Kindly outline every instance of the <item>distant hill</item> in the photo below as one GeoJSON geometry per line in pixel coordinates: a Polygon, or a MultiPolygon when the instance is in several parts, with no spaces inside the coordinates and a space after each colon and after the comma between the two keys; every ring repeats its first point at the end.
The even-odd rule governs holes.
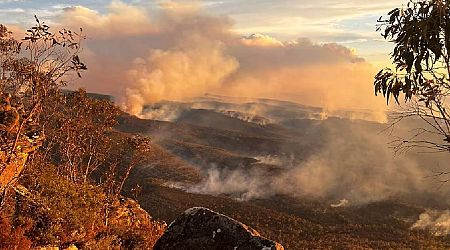
{"type": "MultiPolygon", "coordinates": [[[[154,143],[152,155],[145,164],[136,168],[130,177],[127,191],[138,183],[143,189],[137,197],[142,206],[155,217],[170,222],[186,209],[197,206],[207,207],[237,219],[257,230],[265,236],[281,243],[289,249],[320,248],[341,248],[345,249],[364,248],[414,248],[421,246],[442,249],[450,247],[450,237],[434,237],[430,232],[410,229],[427,208],[446,208],[445,201],[428,193],[402,193],[368,202],[360,202],[350,199],[350,205],[333,208],[329,204],[339,204],[340,192],[356,193],[364,192],[353,178],[376,178],[381,172],[392,171],[393,162],[387,168],[383,162],[391,158],[392,152],[385,148],[383,131],[387,125],[361,119],[352,119],[352,111],[343,112],[344,116],[331,117],[323,116],[321,109],[283,101],[258,99],[249,101],[223,98],[219,96],[207,96],[186,103],[166,102],[146,107],[147,117],[155,117],[152,112],[157,113],[159,120],[140,118],[125,114],[121,116],[117,130],[127,134],[139,134],[149,136],[154,143]],[[327,167],[336,179],[318,179],[331,185],[341,184],[321,197],[302,196],[300,186],[296,193],[281,193],[272,187],[281,180],[276,177],[290,171],[294,174],[302,169],[302,165],[320,156],[325,161],[316,168],[327,167]],[[263,195],[248,199],[249,192],[259,191],[263,195]],[[250,115],[256,116],[258,120],[244,119],[250,115]],[[361,162],[367,165],[376,162],[374,166],[363,166],[361,162]],[[344,167],[348,165],[352,166],[348,171],[344,167]],[[334,169],[326,164],[342,169],[334,169]]],[[[420,164],[429,160],[425,159],[409,159],[408,164],[420,164]]],[[[296,183],[281,182],[276,185],[288,188],[296,183]]],[[[406,187],[399,172],[393,172],[399,182],[406,187]]],[[[371,185],[370,189],[375,191],[377,187],[371,185]]],[[[375,179],[367,179],[369,183],[375,179]]]]}
{"type": "MultiPolygon", "coordinates": [[[[95,99],[104,100],[114,101],[114,97],[110,95],[106,95],[97,93],[87,93],[88,97],[95,99]]],[[[67,93],[71,93],[74,91],[72,90],[64,89],[63,88],[62,93],[66,94],[67,93]]]]}

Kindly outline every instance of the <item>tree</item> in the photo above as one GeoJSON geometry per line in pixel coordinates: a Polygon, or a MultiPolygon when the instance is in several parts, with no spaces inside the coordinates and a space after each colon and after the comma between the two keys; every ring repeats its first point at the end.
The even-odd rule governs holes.
{"type": "Polygon", "coordinates": [[[394,113],[393,120],[393,125],[409,117],[418,117],[427,124],[417,129],[413,136],[406,139],[400,138],[394,142],[396,150],[405,150],[416,148],[440,152],[450,152],[450,113],[449,109],[450,81],[450,1],[444,0],[431,0],[419,1],[411,0],[405,8],[397,8],[389,12],[386,18],[381,17],[378,21],[377,30],[382,32],[383,37],[396,45],[391,53],[392,63],[396,65],[394,69],[386,68],[380,71],[375,77],[375,95],[383,94],[388,104],[393,98],[399,105],[401,95],[407,104],[406,108],[394,113]]]}
{"type": "Polygon", "coordinates": [[[121,110],[110,101],[92,98],[83,90],[71,92],[61,90],[72,80],[81,76],[81,72],[88,69],[80,59],[81,43],[85,39],[81,28],[79,32],[63,29],[55,33],[51,32],[50,27],[36,18],[36,25],[27,30],[26,36],[20,41],[16,40],[4,25],[0,25],[0,193],[7,190],[7,186],[15,182],[25,167],[40,164],[54,164],[58,166],[60,175],[74,182],[90,182],[93,173],[104,182],[108,193],[119,195],[128,174],[139,161],[130,158],[128,154],[138,148],[144,138],[127,139],[114,135],[113,129],[121,110]]]}
{"type": "Polygon", "coordinates": [[[50,30],[50,27],[36,18],[36,25],[27,30],[25,37],[21,41],[15,40],[5,26],[0,26],[0,53],[0,74],[1,72],[0,92],[11,94],[11,101],[18,105],[22,106],[20,110],[22,117],[37,118],[45,106],[44,102],[66,85],[75,76],[81,77],[81,72],[87,69],[86,65],[81,61],[78,54],[80,53],[82,40],[85,39],[81,32],[74,32],[70,30],[62,29],[53,34],[50,30]]]}
{"type": "Polygon", "coordinates": [[[21,174],[26,162],[28,167],[39,164],[53,164],[58,166],[60,176],[73,182],[88,183],[93,180],[101,183],[107,193],[114,197],[119,195],[132,168],[141,162],[139,158],[146,149],[147,138],[128,138],[113,131],[114,126],[121,111],[109,100],[91,98],[84,90],[74,91],[61,90],[72,80],[81,76],[82,71],[87,70],[86,65],[80,60],[81,44],[85,38],[81,29],[77,32],[65,29],[53,33],[48,25],[36,18],[36,25],[27,30],[26,36],[20,41],[16,40],[4,25],[0,25],[0,193],[21,174]],[[23,159],[17,164],[10,164],[19,158],[23,159]]]}
{"type": "Polygon", "coordinates": [[[119,109],[107,100],[102,100],[90,98],[84,90],[81,90],[62,94],[54,100],[53,104],[46,107],[46,112],[42,115],[42,119],[45,120],[45,129],[46,139],[40,153],[40,157],[45,159],[58,165],[62,175],[75,182],[87,182],[91,174],[95,171],[112,157],[109,153],[114,145],[110,137],[111,132],[119,114],[119,109]]]}
{"type": "Polygon", "coordinates": [[[65,249],[71,244],[90,249],[150,249],[163,232],[166,225],[151,220],[142,210],[133,203],[119,197],[132,168],[145,160],[145,152],[149,150],[148,138],[118,133],[113,128],[121,111],[109,100],[91,98],[84,90],[70,91],[62,89],[73,79],[81,76],[81,72],[88,69],[78,56],[84,36],[79,32],[62,29],[53,34],[47,25],[36,18],[36,25],[29,29],[24,39],[16,40],[5,26],[0,25],[0,243],[0,249],[27,249],[33,247],[55,245],[65,249]]]}
{"type": "Polygon", "coordinates": [[[55,33],[50,32],[50,27],[36,18],[36,25],[27,30],[26,35],[21,41],[15,39],[5,26],[0,25],[0,192],[4,193],[9,185],[17,179],[24,167],[30,153],[39,147],[41,139],[38,135],[43,131],[44,120],[42,120],[46,107],[50,106],[62,87],[75,76],[81,77],[81,71],[88,69],[78,56],[81,48],[80,44],[84,37],[81,33],[63,29],[55,33]]]}
{"type": "Polygon", "coordinates": [[[85,90],[62,93],[46,110],[42,115],[42,120],[46,121],[44,126],[46,137],[44,144],[35,156],[41,161],[50,162],[58,166],[60,175],[74,182],[83,183],[88,183],[93,180],[102,186],[107,194],[114,198],[120,194],[127,179],[133,167],[142,163],[145,158],[145,153],[150,148],[148,138],[137,136],[130,137],[113,130],[121,111],[107,99],[97,99],[89,97],[85,90]]]}

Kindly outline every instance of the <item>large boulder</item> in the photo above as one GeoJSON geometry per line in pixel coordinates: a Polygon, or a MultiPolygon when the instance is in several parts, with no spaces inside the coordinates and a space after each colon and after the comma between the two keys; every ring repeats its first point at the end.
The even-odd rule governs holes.
{"type": "Polygon", "coordinates": [[[205,208],[191,208],[171,224],[163,236],[159,239],[154,248],[156,250],[200,250],[202,249],[209,250],[284,250],[284,247],[278,243],[261,237],[259,233],[253,229],[233,219],[205,208]]]}

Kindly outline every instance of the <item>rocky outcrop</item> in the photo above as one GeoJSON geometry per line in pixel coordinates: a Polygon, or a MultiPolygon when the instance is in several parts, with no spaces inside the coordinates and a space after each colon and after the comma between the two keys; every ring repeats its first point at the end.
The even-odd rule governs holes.
{"type": "Polygon", "coordinates": [[[17,153],[10,158],[5,150],[0,153],[0,192],[2,192],[6,186],[14,184],[23,170],[28,157],[28,153],[17,153]]]}
{"type": "Polygon", "coordinates": [[[16,135],[12,135],[12,139],[8,140],[9,138],[0,134],[0,140],[8,141],[5,143],[0,145],[0,193],[3,192],[3,189],[8,186],[13,186],[17,181],[24,168],[28,158],[28,155],[35,151],[40,145],[40,139],[31,139],[25,135],[19,135],[17,142],[15,138],[16,135]]]}
{"type": "Polygon", "coordinates": [[[11,104],[11,95],[0,93],[0,193],[2,193],[7,186],[11,186],[15,184],[19,176],[23,170],[29,154],[36,150],[40,145],[40,139],[38,136],[38,130],[33,129],[32,122],[26,121],[20,129],[19,126],[19,114],[17,110],[21,107],[13,107],[11,104]]]}
{"type": "MultiPolygon", "coordinates": [[[[30,229],[26,231],[28,239],[40,250],[67,250],[86,249],[151,249],[164,232],[167,226],[165,223],[153,220],[149,214],[134,200],[121,197],[108,203],[100,199],[104,197],[100,192],[93,203],[92,197],[84,200],[84,195],[74,194],[73,189],[66,189],[65,193],[58,196],[61,205],[49,201],[48,193],[38,193],[34,190],[29,190],[18,183],[13,189],[15,193],[14,198],[16,212],[12,216],[28,221],[30,229]],[[81,208],[78,204],[86,202],[81,208]],[[55,213],[58,208],[62,210],[55,213]],[[68,211],[74,209],[73,213],[68,211]]],[[[80,186],[84,191],[88,186],[80,186]]],[[[87,196],[94,194],[83,193],[87,196]]],[[[0,237],[0,250],[2,246],[0,237]]]]}
{"type": "Polygon", "coordinates": [[[257,231],[233,219],[205,208],[193,208],[188,210],[171,224],[163,236],[159,239],[154,248],[156,250],[199,250],[203,249],[210,250],[285,250],[282,245],[273,241],[261,237],[257,231]]]}
{"type": "Polygon", "coordinates": [[[146,228],[152,223],[159,228],[157,230],[164,230],[166,225],[152,220],[151,216],[143,209],[140,206],[136,201],[124,197],[120,197],[120,198],[113,202],[110,208],[109,207],[108,221],[107,223],[115,227],[124,228],[133,228],[137,230],[146,228]]]}

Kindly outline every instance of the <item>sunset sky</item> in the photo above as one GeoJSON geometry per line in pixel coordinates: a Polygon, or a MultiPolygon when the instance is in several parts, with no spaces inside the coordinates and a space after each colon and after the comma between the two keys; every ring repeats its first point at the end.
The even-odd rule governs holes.
{"type": "MultiPolygon", "coordinates": [[[[234,30],[243,35],[248,35],[254,33],[263,33],[282,40],[296,39],[300,37],[306,37],[318,42],[336,42],[356,50],[358,54],[375,64],[379,64],[387,59],[386,55],[389,51],[390,45],[383,41],[375,30],[375,26],[377,18],[393,8],[401,6],[406,0],[387,0],[369,1],[347,0],[211,0],[199,1],[205,10],[212,14],[231,16],[234,22],[234,30]]],[[[82,0],[76,1],[62,0],[58,1],[46,0],[33,1],[29,0],[0,0],[0,22],[26,25],[32,21],[32,15],[37,14],[41,19],[51,20],[65,8],[73,6],[83,6],[101,13],[107,13],[111,0],[82,0]]],[[[151,12],[160,8],[160,4],[168,1],[146,0],[125,0],[121,2],[141,7],[151,12]]]]}
{"type": "Polygon", "coordinates": [[[374,119],[383,119],[386,105],[383,99],[374,97],[373,77],[380,68],[388,65],[392,45],[382,39],[376,28],[376,20],[393,8],[403,6],[404,0],[385,0],[371,1],[349,0],[206,0],[202,1],[182,0],[177,1],[111,0],[58,1],[0,0],[0,22],[20,30],[32,25],[34,14],[54,27],[83,28],[88,38],[82,56],[87,63],[89,70],[78,84],[92,91],[110,94],[119,99],[124,109],[133,114],[140,114],[144,105],[164,100],[183,100],[208,93],[237,96],[275,98],[324,107],[329,110],[344,109],[370,109],[379,112],[374,119]]]}

